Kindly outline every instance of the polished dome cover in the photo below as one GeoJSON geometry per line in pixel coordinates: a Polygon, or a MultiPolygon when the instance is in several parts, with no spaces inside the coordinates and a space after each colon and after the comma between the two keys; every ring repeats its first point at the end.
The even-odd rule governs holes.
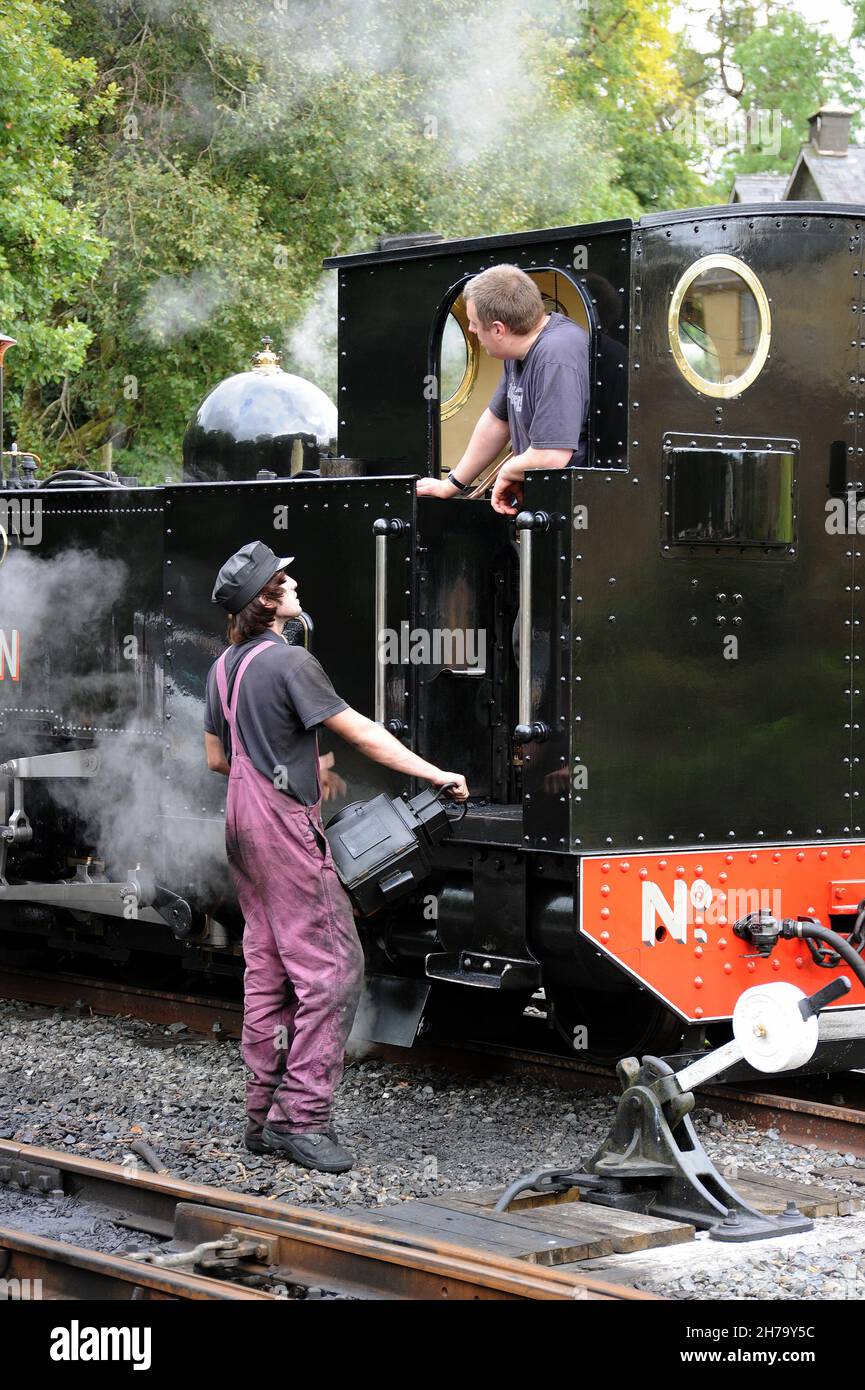
{"type": "Polygon", "coordinates": [[[284,478],[304,467],[318,466],[318,448],[325,448],[337,434],[337,410],[326,394],[311,382],[278,368],[273,353],[257,354],[272,360],[223,380],[205,397],[189,424],[183,440],[184,477],[191,480],[253,480],[260,469],[267,469],[284,478]]]}

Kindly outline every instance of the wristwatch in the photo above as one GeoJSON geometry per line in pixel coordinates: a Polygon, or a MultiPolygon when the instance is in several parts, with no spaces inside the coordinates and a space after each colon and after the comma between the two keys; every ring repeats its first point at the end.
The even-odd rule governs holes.
{"type": "Polygon", "coordinates": [[[453,472],[449,472],[447,480],[461,493],[466,493],[471,491],[474,485],[461,482],[460,480],[455,477],[453,472]]]}

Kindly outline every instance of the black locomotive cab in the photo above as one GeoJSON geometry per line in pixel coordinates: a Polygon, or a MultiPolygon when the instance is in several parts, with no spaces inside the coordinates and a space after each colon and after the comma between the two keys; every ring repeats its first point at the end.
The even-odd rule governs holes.
{"type": "MultiPolygon", "coordinates": [[[[328,429],[294,398],[271,433],[201,409],[190,437],[187,482],[162,488],[37,486],[26,494],[40,508],[40,544],[15,539],[0,569],[4,651],[19,653],[0,673],[7,857],[0,886],[0,945],[75,947],[132,966],[143,954],[167,949],[191,973],[236,970],[240,925],[221,868],[223,784],[198,759],[204,678],[224,639],[207,599],[218,563],[253,535],[290,549],[315,625],[303,631],[342,697],[439,765],[465,772],[472,795],[467,815],[438,849],[425,890],[364,922],[370,986],[358,1027],[369,1039],[409,1044],[427,1027],[471,1030],[516,1018],[531,1000],[572,1044],[598,1060],[692,1044],[726,1023],[743,988],[788,979],[810,994],[825,981],[825,960],[789,940],[752,950],[747,921],[813,918],[858,940],[865,925],[861,742],[863,407],[863,210],[804,204],[719,208],[463,241],[388,237],[375,252],[333,258],[339,297],[337,444],[314,465],[328,429]],[[459,458],[501,372],[470,335],[461,292],[469,277],[501,261],[517,264],[536,280],[547,305],[587,330],[591,389],[585,466],[531,473],[517,520],[495,514],[485,497],[418,498],[417,477],[446,475],[459,458]],[[50,616],[28,600],[73,559],[85,587],[87,620],[62,584],[51,590],[50,616]],[[63,751],[73,762],[38,763],[63,751]]],[[[865,1063],[865,994],[860,986],[821,1019],[820,1068],[865,1063]]],[[[323,737],[354,800],[417,790],[323,737]]]]}

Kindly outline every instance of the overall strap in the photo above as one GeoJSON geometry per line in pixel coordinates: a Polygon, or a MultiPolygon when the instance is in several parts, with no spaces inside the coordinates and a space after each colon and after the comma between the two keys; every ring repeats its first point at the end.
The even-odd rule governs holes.
{"type": "Polygon", "coordinates": [[[226,649],[218,661],[216,669],[216,680],[224,717],[229,727],[233,743],[239,746],[245,756],[246,750],[237,728],[236,711],[241,681],[251,661],[264,650],[272,645],[269,640],[264,640],[251,650],[242,660],[234,680],[230,705],[228,699],[226,665],[230,648],[226,649]]]}

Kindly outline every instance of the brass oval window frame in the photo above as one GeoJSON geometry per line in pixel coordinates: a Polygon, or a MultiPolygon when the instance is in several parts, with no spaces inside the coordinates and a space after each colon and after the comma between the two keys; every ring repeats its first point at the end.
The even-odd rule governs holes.
{"type": "Polygon", "coordinates": [[[771,314],[768,298],[758,277],[746,264],[734,256],[719,253],[702,257],[691,265],[679,279],[672,296],[668,318],[668,335],[674,359],[679,370],[688,383],[702,394],[715,398],[728,399],[739,395],[754,382],[761,372],[767,358],[771,339],[771,314]],[[732,271],[744,281],[757,303],[760,320],[758,341],[751,360],[745,371],[733,381],[713,383],[700,376],[689,363],[682,350],[679,334],[679,315],[684,298],[696,279],[706,271],[713,269],[724,269],[732,271]]]}
{"type": "Polygon", "coordinates": [[[440,407],[440,420],[447,420],[457,413],[467,401],[473,390],[478,373],[479,353],[477,342],[468,331],[468,321],[459,296],[448,309],[448,316],[453,317],[462,332],[466,350],[466,364],[462,378],[455,391],[440,407]]]}

